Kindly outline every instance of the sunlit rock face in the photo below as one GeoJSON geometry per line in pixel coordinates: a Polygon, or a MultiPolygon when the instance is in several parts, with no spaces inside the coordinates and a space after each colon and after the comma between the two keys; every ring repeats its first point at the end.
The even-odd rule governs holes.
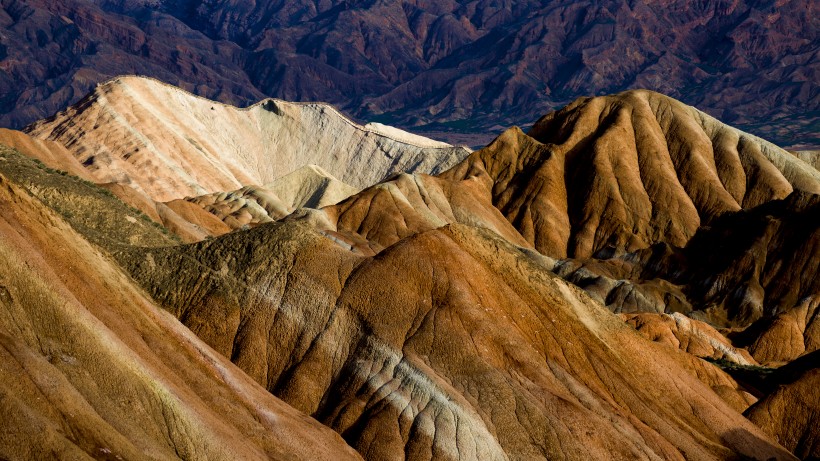
{"type": "Polygon", "coordinates": [[[342,115],[330,105],[319,103],[296,104],[278,100],[265,100],[249,108],[241,109],[200,98],[174,87],[147,78],[125,77],[112,80],[98,87],[82,101],[53,117],[30,126],[28,131],[33,137],[55,141],[66,147],[98,182],[114,182],[129,185],[157,201],[167,201],[210,193],[234,190],[249,185],[264,185],[307,165],[315,164],[341,181],[359,189],[379,181],[397,172],[439,173],[468,155],[468,150],[377,124],[361,126],[342,115]]]}

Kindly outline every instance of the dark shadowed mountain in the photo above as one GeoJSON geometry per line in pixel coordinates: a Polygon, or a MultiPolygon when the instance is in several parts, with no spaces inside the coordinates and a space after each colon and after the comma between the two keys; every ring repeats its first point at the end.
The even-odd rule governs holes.
{"type": "Polygon", "coordinates": [[[787,146],[820,145],[820,92],[819,88],[820,6],[811,0],[741,1],[524,1],[463,0],[459,1],[268,1],[264,2],[165,0],[0,0],[0,125],[20,127],[75,102],[99,82],[120,74],[142,74],[155,77],[207,97],[235,104],[246,104],[267,95],[292,100],[319,100],[332,102],[354,116],[437,134],[447,140],[481,145],[507,125],[529,123],[537,116],[580,96],[616,92],[631,88],[650,88],[697,106],[729,123],[787,146]]]}

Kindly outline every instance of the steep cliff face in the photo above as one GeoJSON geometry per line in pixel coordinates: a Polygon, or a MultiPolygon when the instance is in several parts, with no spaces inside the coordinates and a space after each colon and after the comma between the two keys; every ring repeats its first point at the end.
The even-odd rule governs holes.
{"type": "Polygon", "coordinates": [[[58,142],[67,148],[90,172],[97,181],[122,183],[144,192],[156,201],[166,201],[209,193],[233,190],[242,186],[265,184],[309,164],[316,164],[352,187],[362,188],[401,171],[436,173],[452,166],[470,151],[377,124],[362,126],[351,121],[328,104],[298,104],[275,100],[265,100],[245,110],[213,102],[150,79],[131,77],[123,77],[104,83],[79,103],[53,117],[30,126],[28,132],[35,137],[58,142]]]}
{"type": "Polygon", "coordinates": [[[7,0],[0,4],[0,62],[7,73],[0,75],[0,124],[19,128],[79,100],[98,83],[121,74],[149,75],[213,99],[244,106],[267,95],[284,99],[329,101],[364,119],[379,118],[402,127],[420,126],[443,133],[459,131],[473,134],[471,145],[483,145],[498,133],[498,126],[531,123],[533,114],[545,113],[580,96],[619,92],[631,88],[645,88],[666,93],[753,132],[786,145],[818,145],[818,6],[811,0],[664,2],[609,0],[601,2],[460,0],[447,2],[245,1],[202,2],[189,0],[141,1],[107,0],[83,1],[7,0]]]}

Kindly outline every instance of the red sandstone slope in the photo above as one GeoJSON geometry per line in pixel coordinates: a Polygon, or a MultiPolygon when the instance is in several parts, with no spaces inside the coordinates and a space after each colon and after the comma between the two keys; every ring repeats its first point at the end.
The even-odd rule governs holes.
{"type": "MultiPolygon", "coordinates": [[[[671,98],[647,91],[634,91],[611,96],[582,99],[539,120],[528,135],[513,127],[485,148],[475,152],[459,164],[438,176],[456,186],[473,188],[475,207],[487,207],[488,199],[531,245],[547,256],[586,258],[599,252],[610,255],[646,248],[660,242],[683,247],[699,229],[721,216],[788,196],[794,190],[820,194],[820,174],[812,167],[770,143],[737,130],[671,98]]],[[[356,206],[354,197],[341,206],[348,213],[356,206]]],[[[356,231],[358,223],[342,223],[346,229],[356,231]]],[[[337,206],[331,220],[337,219],[337,206]]]]}
{"type": "MultiPolygon", "coordinates": [[[[515,128],[440,176],[400,174],[322,210],[303,210],[285,220],[189,245],[179,245],[94,186],[4,153],[0,167],[94,243],[107,250],[155,300],[147,301],[96,247],[86,243],[54,214],[13,188],[8,216],[32,207],[58,230],[39,227],[16,240],[48,256],[46,265],[0,275],[16,278],[3,307],[19,310],[19,292],[32,279],[40,291],[70,291],[76,310],[86,309],[159,368],[144,372],[164,379],[174,400],[135,410],[141,426],[178,434],[167,443],[151,436],[134,443],[127,411],[113,412],[109,403],[127,377],[117,357],[92,355],[84,343],[63,344],[65,316],[56,306],[59,322],[31,323],[26,347],[49,357],[64,374],[73,359],[85,358],[78,369],[112,363],[113,375],[96,395],[88,395],[103,377],[66,378],[77,391],[67,402],[86,402],[117,430],[71,440],[86,452],[103,438],[123,451],[181,449],[183,457],[241,457],[294,455],[316,457],[350,449],[297,411],[308,413],[335,431],[365,458],[460,459],[546,458],[579,459],[723,459],[735,457],[793,458],[740,414],[753,400],[723,371],[692,355],[732,355],[727,342],[707,326],[675,321],[675,328],[643,322],[639,333],[591,297],[552,274],[574,261],[552,259],[571,254],[601,283],[607,306],[631,306],[649,285],[664,307],[672,296],[684,307],[689,283],[718,304],[734,298],[731,290],[763,287],[785,306],[814,288],[811,269],[816,224],[805,230],[794,223],[813,223],[818,171],[766,142],[737,131],[671,99],[649,92],[632,92],[581,101],[542,119],[528,135],[515,128]],[[300,437],[280,439],[256,407],[248,408],[245,392],[287,417],[300,437]],[[212,376],[196,357],[206,355],[213,365],[227,357],[248,376],[228,382],[212,376]],[[155,313],[155,301],[221,355],[187,353],[178,338],[198,342],[168,316],[155,313]],[[299,452],[307,437],[324,440],[317,453],[299,452]],[[782,271],[785,263],[806,268],[794,277],[782,271]],[[690,354],[647,340],[644,335],[687,349],[690,354]],[[180,370],[171,377],[159,374],[163,367],[180,370]],[[720,274],[710,289],[708,268],[720,274]],[[266,395],[263,387],[296,410],[266,395]]],[[[708,307],[713,319],[745,322],[763,311],[757,298],[746,296],[736,317],[731,303],[708,307]]],[[[33,422],[1,442],[13,455],[32,448],[33,422]]],[[[201,209],[174,205],[177,215],[206,226],[201,209]]],[[[137,382],[135,395],[152,402],[158,392],[137,382]]],[[[31,407],[28,388],[16,387],[7,392],[31,407]]],[[[52,372],[48,367],[31,372],[33,381],[52,372]]],[[[82,430],[93,425],[93,415],[77,423],[82,430]]],[[[119,191],[136,205],[149,202],[119,191]]],[[[57,152],[53,145],[21,147],[57,152]]],[[[59,450],[73,450],[72,444],[58,443],[59,450]]],[[[94,136],[105,139],[105,125],[94,136]]],[[[107,349],[97,340],[94,351],[107,349]]]]}

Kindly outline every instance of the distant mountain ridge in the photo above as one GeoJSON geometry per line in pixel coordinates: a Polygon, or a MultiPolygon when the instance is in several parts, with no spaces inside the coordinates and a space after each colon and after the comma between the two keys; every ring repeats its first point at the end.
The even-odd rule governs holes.
{"type": "Polygon", "coordinates": [[[100,0],[87,1],[5,0],[0,6],[0,111],[0,125],[18,127],[49,115],[78,100],[96,84],[120,74],[149,75],[212,99],[244,106],[268,96],[291,100],[321,100],[333,103],[352,116],[425,132],[446,140],[467,132],[472,145],[485,144],[505,126],[530,123],[536,117],[582,96],[618,92],[632,88],[652,89],[692,104],[736,126],[788,147],[820,146],[820,78],[820,8],[815,1],[797,0],[629,2],[613,0],[603,2],[462,0],[447,2],[314,1],[224,2],[100,0]]]}

